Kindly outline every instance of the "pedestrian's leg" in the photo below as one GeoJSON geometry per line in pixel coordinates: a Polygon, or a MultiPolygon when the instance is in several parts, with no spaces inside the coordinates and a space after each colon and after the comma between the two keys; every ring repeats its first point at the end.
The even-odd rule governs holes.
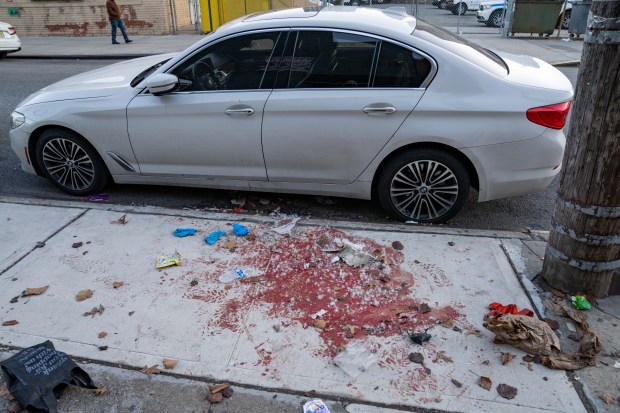
{"type": "Polygon", "coordinates": [[[117,43],[116,40],[117,24],[118,20],[114,19],[110,19],[111,28],[112,44],[116,44],[117,43]]]}
{"type": "Polygon", "coordinates": [[[126,32],[124,24],[122,19],[119,19],[118,22],[119,22],[118,25],[124,38],[126,43],[132,42],[130,41],[126,32]]]}

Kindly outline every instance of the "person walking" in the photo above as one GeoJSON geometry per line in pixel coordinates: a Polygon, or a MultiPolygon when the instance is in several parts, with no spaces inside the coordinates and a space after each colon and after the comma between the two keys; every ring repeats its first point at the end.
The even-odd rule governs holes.
{"type": "Polygon", "coordinates": [[[121,14],[120,9],[114,0],[106,0],[106,7],[110,22],[111,26],[112,44],[120,44],[116,39],[117,27],[120,28],[122,34],[126,43],[130,43],[133,41],[128,38],[123,21],[121,18],[121,14]]]}

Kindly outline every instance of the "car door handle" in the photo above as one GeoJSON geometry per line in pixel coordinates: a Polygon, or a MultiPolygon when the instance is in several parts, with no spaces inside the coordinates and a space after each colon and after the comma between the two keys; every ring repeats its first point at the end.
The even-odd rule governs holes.
{"type": "Polygon", "coordinates": [[[245,106],[246,107],[231,107],[225,110],[226,115],[244,115],[249,116],[255,113],[255,111],[253,108],[245,106]]]}
{"type": "Polygon", "coordinates": [[[392,106],[376,107],[372,106],[368,106],[364,108],[363,107],[363,112],[368,114],[379,113],[391,114],[396,112],[396,108],[392,106]]]}

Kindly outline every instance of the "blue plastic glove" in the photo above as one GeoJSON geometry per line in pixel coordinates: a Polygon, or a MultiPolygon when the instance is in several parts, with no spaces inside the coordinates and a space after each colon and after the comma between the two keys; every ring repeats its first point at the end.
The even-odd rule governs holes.
{"type": "Polygon", "coordinates": [[[192,228],[177,228],[173,233],[174,236],[177,237],[193,236],[196,232],[196,229],[192,228]]]}
{"type": "Polygon", "coordinates": [[[216,243],[221,237],[225,235],[225,232],[221,231],[218,230],[213,232],[204,239],[205,241],[208,245],[212,245],[216,243]]]}
{"type": "Polygon", "coordinates": [[[239,224],[235,223],[232,224],[232,226],[236,236],[241,237],[241,236],[245,236],[249,234],[249,230],[245,227],[239,224]]]}

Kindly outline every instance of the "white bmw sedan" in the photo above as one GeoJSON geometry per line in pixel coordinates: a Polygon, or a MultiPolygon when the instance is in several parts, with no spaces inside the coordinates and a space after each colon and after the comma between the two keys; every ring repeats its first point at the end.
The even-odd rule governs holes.
{"type": "Polygon", "coordinates": [[[100,192],[109,182],[170,185],[339,196],[366,199],[376,198],[394,218],[428,223],[443,223],[461,209],[472,186],[478,190],[479,202],[543,190],[560,170],[565,142],[563,129],[573,95],[572,85],[562,73],[539,59],[489,51],[406,14],[403,8],[374,9],[346,7],[290,9],[254,14],[229,22],[180,54],[152,56],[120,63],[62,80],[28,97],[12,112],[11,144],[25,171],[46,177],[60,189],[76,196],[100,192]]]}

